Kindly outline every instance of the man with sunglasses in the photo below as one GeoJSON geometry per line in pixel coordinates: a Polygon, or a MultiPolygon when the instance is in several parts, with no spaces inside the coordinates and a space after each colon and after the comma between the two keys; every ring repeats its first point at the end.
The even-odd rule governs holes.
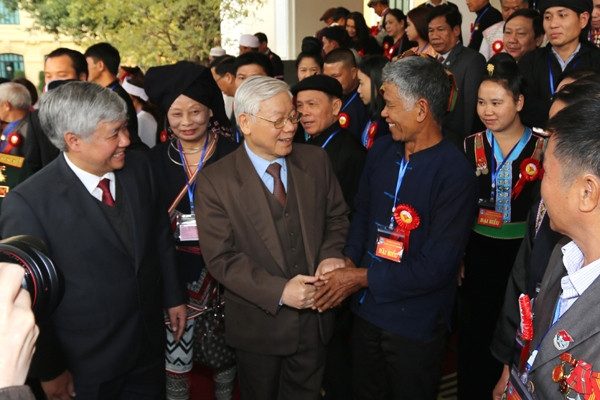
{"type": "Polygon", "coordinates": [[[325,345],[331,337],[334,317],[332,313],[320,313],[311,309],[316,288],[313,284],[321,273],[345,266],[342,251],[348,230],[348,209],[326,153],[317,147],[292,143],[300,116],[295,109],[287,83],[270,77],[254,76],[245,80],[237,90],[234,101],[237,121],[244,137],[243,146],[198,174],[195,207],[204,260],[210,273],[225,286],[226,307],[225,324],[227,343],[236,350],[237,367],[242,399],[318,399],[325,362],[325,345]]]}

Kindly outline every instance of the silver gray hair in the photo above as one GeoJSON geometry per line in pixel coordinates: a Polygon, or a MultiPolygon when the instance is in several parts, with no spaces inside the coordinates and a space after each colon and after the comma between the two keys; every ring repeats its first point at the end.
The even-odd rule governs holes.
{"type": "Polygon", "coordinates": [[[29,110],[32,104],[31,96],[29,92],[25,86],[19,83],[13,82],[6,82],[1,84],[0,85],[0,102],[7,101],[13,107],[20,110],[29,110]]]}
{"type": "Polygon", "coordinates": [[[239,119],[239,115],[243,113],[254,115],[258,113],[261,103],[283,92],[288,93],[291,100],[292,96],[288,84],[280,80],[274,78],[263,76],[253,76],[244,80],[237,90],[234,99],[236,119],[239,119]]]}
{"type": "Polygon", "coordinates": [[[92,82],[74,81],[62,85],[43,94],[40,100],[39,115],[40,121],[49,140],[61,151],[66,151],[67,147],[64,138],[65,132],[71,132],[80,137],[85,141],[89,140],[101,122],[127,122],[127,109],[125,101],[111,90],[92,82]]]}
{"type": "Polygon", "coordinates": [[[382,81],[394,84],[398,89],[398,97],[405,103],[405,107],[409,109],[413,107],[418,99],[423,98],[428,101],[430,110],[437,123],[441,126],[443,118],[447,110],[451,89],[450,79],[446,73],[442,64],[433,59],[416,56],[410,56],[388,64],[383,68],[382,75],[382,81]]]}

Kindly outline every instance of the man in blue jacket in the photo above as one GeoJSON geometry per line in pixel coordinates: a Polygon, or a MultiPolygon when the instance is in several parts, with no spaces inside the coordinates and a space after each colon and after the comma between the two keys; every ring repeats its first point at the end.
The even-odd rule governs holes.
{"type": "Polygon", "coordinates": [[[353,392],[360,399],[402,398],[435,399],[440,377],[446,334],[448,330],[460,262],[475,215],[477,196],[475,175],[463,154],[442,134],[441,125],[455,89],[442,65],[434,60],[418,57],[407,57],[385,67],[383,71],[385,109],[381,113],[389,125],[391,135],[380,138],[369,151],[358,193],[355,199],[354,215],[345,249],[346,267],[319,276],[322,283],[315,296],[315,307],[322,311],[337,305],[350,294],[356,292],[351,301],[355,319],[352,335],[353,365],[353,392]]]}

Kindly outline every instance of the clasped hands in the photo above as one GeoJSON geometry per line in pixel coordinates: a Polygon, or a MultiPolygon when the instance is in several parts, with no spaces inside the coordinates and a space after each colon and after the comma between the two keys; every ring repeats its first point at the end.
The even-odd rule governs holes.
{"type": "Polygon", "coordinates": [[[339,306],[347,297],[361,288],[367,286],[367,269],[357,268],[350,259],[329,258],[321,261],[314,276],[298,275],[290,280],[285,286],[281,300],[283,304],[298,309],[311,308],[320,312],[339,306]]]}

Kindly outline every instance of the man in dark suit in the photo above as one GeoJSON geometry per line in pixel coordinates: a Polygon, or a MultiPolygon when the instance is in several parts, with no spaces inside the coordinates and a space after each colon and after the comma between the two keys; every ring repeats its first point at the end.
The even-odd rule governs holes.
{"type": "Polygon", "coordinates": [[[158,189],[154,186],[150,165],[143,154],[136,152],[125,154],[129,141],[125,103],[113,92],[96,84],[85,82],[69,82],[45,94],[40,102],[40,122],[48,128],[49,140],[63,152],[50,164],[20,185],[5,198],[0,216],[0,233],[3,238],[26,233],[43,241],[63,280],[64,294],[55,312],[40,321],[40,337],[30,374],[41,379],[43,388],[49,399],[67,399],[74,395],[86,399],[164,399],[164,361],[165,337],[163,307],[167,310],[172,329],[180,336],[186,320],[185,295],[177,273],[168,218],[163,209],[157,205],[158,189]]]}
{"type": "Polygon", "coordinates": [[[226,343],[235,348],[242,399],[319,399],[325,359],[325,346],[332,334],[333,314],[320,315],[309,308],[313,305],[315,274],[344,266],[341,252],[348,229],[348,210],[326,152],[317,147],[300,144],[292,144],[298,118],[286,83],[273,78],[256,76],[245,80],[236,91],[235,99],[237,120],[244,137],[244,145],[199,174],[197,181],[195,207],[202,250],[209,272],[226,287],[226,343]]]}
{"type": "Polygon", "coordinates": [[[529,126],[544,127],[547,121],[552,97],[556,91],[562,74],[582,69],[597,68],[600,64],[600,50],[587,40],[587,31],[593,8],[593,0],[539,0],[536,4],[542,15],[543,25],[548,42],[546,46],[538,48],[524,55],[519,62],[519,69],[527,84],[527,94],[521,116],[522,122],[529,126]]]}
{"type": "Polygon", "coordinates": [[[131,141],[130,149],[143,150],[149,149],[141,140],[138,133],[138,128],[137,113],[130,96],[123,88],[120,84],[117,75],[119,71],[120,59],[120,55],[117,49],[108,43],[102,42],[90,46],[84,53],[88,66],[88,75],[87,80],[98,84],[108,88],[120,96],[126,102],[128,115],[127,126],[131,141]]]}
{"type": "MultiPolygon", "coordinates": [[[[78,51],[62,47],[54,50],[47,55],[45,61],[44,68],[45,90],[49,90],[50,83],[54,81],[67,80],[79,80],[83,81],[87,80],[87,63],[83,54],[78,51]]],[[[26,161],[32,173],[38,171],[57,157],[60,152],[48,139],[40,123],[38,110],[34,110],[27,115],[28,128],[27,133],[28,140],[25,143],[24,148],[26,161]]]]}
{"type": "Polygon", "coordinates": [[[434,49],[438,52],[438,59],[455,77],[458,89],[458,94],[454,110],[446,115],[443,125],[443,134],[462,150],[465,136],[481,131],[484,127],[476,113],[478,89],[484,72],[485,59],[479,52],[463,46],[460,40],[462,17],[457,8],[449,5],[441,5],[432,9],[428,17],[429,41],[434,49]]]}
{"type": "Polygon", "coordinates": [[[268,47],[268,40],[267,35],[262,32],[258,32],[253,35],[258,38],[259,42],[258,51],[259,52],[268,56],[272,64],[274,77],[281,80],[284,80],[284,66],[281,58],[268,47]]]}
{"type": "Polygon", "coordinates": [[[569,399],[598,398],[600,391],[597,380],[600,372],[600,323],[597,310],[600,293],[600,241],[597,234],[600,230],[600,171],[597,161],[600,148],[600,135],[597,127],[600,122],[600,100],[596,97],[591,97],[566,107],[550,120],[547,128],[551,135],[544,156],[544,177],[541,188],[542,197],[546,206],[551,228],[572,240],[559,240],[550,259],[533,307],[533,320],[522,320],[524,330],[533,329],[533,337],[524,358],[527,365],[513,371],[509,384],[519,386],[521,379],[538,399],[569,399]]]}

